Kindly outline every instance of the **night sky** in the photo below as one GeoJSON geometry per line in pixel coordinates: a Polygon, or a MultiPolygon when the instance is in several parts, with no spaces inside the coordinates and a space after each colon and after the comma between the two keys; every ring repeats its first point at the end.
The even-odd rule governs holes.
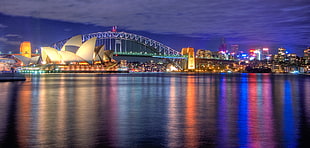
{"type": "Polygon", "coordinates": [[[310,46],[310,0],[196,0],[97,0],[0,0],[0,51],[5,52],[9,51],[18,52],[21,41],[30,41],[35,49],[44,46],[49,46],[53,43],[73,36],[79,34],[108,31],[115,25],[119,27],[118,31],[122,31],[139,34],[154,39],[179,51],[184,47],[193,47],[196,49],[205,49],[217,51],[223,37],[227,44],[239,44],[241,50],[246,50],[252,48],[259,48],[268,47],[275,51],[280,47],[284,47],[290,52],[302,56],[303,50],[310,46]]]}

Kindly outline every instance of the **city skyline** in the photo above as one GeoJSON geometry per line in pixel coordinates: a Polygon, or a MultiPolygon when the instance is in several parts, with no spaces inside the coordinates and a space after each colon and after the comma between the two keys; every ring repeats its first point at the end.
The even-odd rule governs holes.
{"type": "Polygon", "coordinates": [[[95,3],[91,1],[86,2],[66,1],[46,1],[42,2],[28,1],[24,2],[16,0],[4,1],[1,2],[0,11],[0,51],[7,50],[18,50],[19,46],[22,41],[31,41],[34,49],[43,46],[47,46],[60,40],[68,38],[74,35],[111,30],[111,26],[119,26],[119,31],[131,32],[143,35],[163,43],[179,51],[184,47],[191,47],[198,49],[218,50],[223,37],[228,45],[236,44],[240,45],[240,49],[244,50],[252,48],[262,48],[266,47],[275,50],[280,47],[286,48],[291,53],[296,53],[302,57],[303,51],[310,45],[309,36],[310,24],[307,20],[310,12],[310,4],[305,0],[293,1],[280,1],[282,2],[269,1],[243,2],[239,0],[234,0],[229,2],[219,1],[192,1],[188,2],[184,1],[155,1],[148,2],[137,0],[128,2],[126,1],[122,2],[108,1],[95,3]]]}

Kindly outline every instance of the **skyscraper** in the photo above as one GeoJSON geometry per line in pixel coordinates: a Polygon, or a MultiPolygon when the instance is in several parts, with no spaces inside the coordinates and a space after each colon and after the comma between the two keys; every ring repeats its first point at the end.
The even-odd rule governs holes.
{"type": "Polygon", "coordinates": [[[222,42],[219,48],[219,51],[222,52],[227,53],[227,45],[225,41],[225,38],[222,38],[222,42]]]}
{"type": "Polygon", "coordinates": [[[237,55],[239,51],[239,45],[235,44],[234,44],[232,45],[231,46],[231,51],[230,52],[235,55],[237,55]]]}

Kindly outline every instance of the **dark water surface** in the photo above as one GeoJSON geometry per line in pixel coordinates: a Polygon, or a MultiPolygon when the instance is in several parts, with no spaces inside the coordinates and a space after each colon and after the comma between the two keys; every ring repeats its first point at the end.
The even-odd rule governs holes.
{"type": "Polygon", "coordinates": [[[0,82],[0,147],[262,147],[266,148],[279,147],[306,147],[310,140],[310,76],[300,75],[245,74],[202,74],[146,73],[128,74],[46,74],[29,77],[26,82],[0,82]]]}

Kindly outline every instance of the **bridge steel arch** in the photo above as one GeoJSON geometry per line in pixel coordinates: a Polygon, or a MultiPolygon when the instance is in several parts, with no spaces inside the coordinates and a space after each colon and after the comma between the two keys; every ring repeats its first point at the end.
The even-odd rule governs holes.
{"type": "MultiPolygon", "coordinates": [[[[82,35],[82,42],[84,42],[94,37],[97,37],[96,46],[103,45],[105,45],[107,39],[122,40],[130,41],[135,42],[146,47],[151,50],[157,55],[155,56],[163,57],[167,56],[167,57],[171,56],[172,57],[182,57],[182,56],[181,52],[175,50],[159,42],[144,36],[139,35],[131,33],[123,32],[116,32],[106,31],[108,32],[103,32],[91,33],[82,35]]],[[[168,57],[167,60],[171,63],[177,68],[181,70],[183,70],[182,66],[180,66],[183,59],[173,58],[169,59],[168,57]]],[[[57,42],[52,45],[52,47],[58,49],[59,51],[69,38],[64,40],[57,42]]],[[[114,52],[117,52],[115,47],[114,52]]]]}
{"type": "MultiPolygon", "coordinates": [[[[149,38],[139,35],[130,33],[122,32],[113,32],[110,31],[106,32],[101,32],[86,34],[82,35],[82,41],[84,42],[94,37],[98,37],[97,38],[96,46],[105,44],[104,43],[104,41],[102,40],[109,39],[128,40],[136,42],[140,44],[151,48],[156,49],[156,52],[161,55],[176,56],[182,56],[180,52],[173,49],[159,42],[149,38]]],[[[68,39],[66,39],[61,41],[60,41],[53,44],[52,47],[59,49],[63,46],[68,39]]]]}

